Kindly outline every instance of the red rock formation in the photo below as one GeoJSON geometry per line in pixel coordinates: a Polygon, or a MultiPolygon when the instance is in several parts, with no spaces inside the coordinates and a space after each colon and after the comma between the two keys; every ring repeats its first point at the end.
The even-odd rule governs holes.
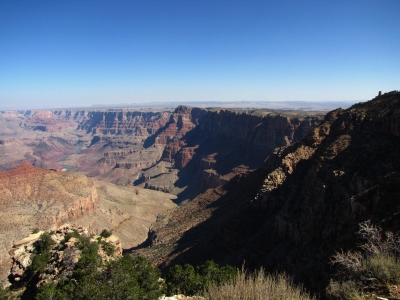
{"type": "Polygon", "coordinates": [[[3,210],[8,208],[13,202],[24,203],[32,207],[32,211],[39,213],[42,209],[50,208],[49,206],[59,202],[63,209],[52,210],[53,215],[50,222],[47,226],[52,224],[56,227],[67,221],[75,219],[88,214],[95,209],[99,200],[94,183],[81,174],[44,169],[35,167],[26,162],[10,171],[6,172],[0,172],[0,209],[3,210]],[[38,208],[33,208],[35,204],[38,208]]]}
{"type": "Polygon", "coordinates": [[[185,174],[186,180],[197,178],[197,185],[202,189],[215,186],[226,182],[226,178],[230,178],[242,169],[234,170],[239,164],[251,169],[260,166],[265,158],[277,147],[288,145],[302,137],[320,121],[320,117],[292,117],[260,111],[252,112],[223,109],[212,109],[208,110],[183,106],[179,106],[170,117],[169,122],[155,134],[147,140],[151,143],[165,145],[161,160],[173,163],[175,168],[190,172],[185,174]],[[206,169],[214,168],[212,172],[206,169]]]}

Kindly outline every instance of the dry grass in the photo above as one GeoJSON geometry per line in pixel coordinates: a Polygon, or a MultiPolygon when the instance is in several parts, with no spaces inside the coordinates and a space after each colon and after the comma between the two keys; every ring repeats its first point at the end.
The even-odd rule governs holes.
{"type": "Polygon", "coordinates": [[[274,275],[266,274],[263,269],[252,274],[247,274],[242,267],[242,271],[238,271],[237,277],[220,286],[210,286],[204,293],[204,298],[211,300],[226,300],[230,299],[235,300],[251,300],[294,299],[298,300],[315,299],[306,293],[302,287],[294,285],[290,277],[285,274],[276,274],[274,275]]]}
{"type": "Polygon", "coordinates": [[[360,239],[365,242],[358,247],[362,250],[360,251],[337,252],[332,258],[330,263],[338,268],[335,279],[331,281],[327,289],[327,296],[331,299],[366,299],[362,296],[373,294],[384,296],[397,296],[397,287],[400,283],[400,263],[399,259],[400,247],[400,240],[399,236],[389,232],[382,233],[382,229],[378,226],[374,225],[368,221],[360,224],[360,229],[357,233],[360,239]]]}

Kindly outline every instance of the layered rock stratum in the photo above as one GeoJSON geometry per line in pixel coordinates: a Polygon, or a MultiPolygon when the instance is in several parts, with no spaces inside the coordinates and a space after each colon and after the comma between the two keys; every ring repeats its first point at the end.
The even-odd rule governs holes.
{"type": "Polygon", "coordinates": [[[275,147],[286,146],[299,139],[322,120],[322,114],[301,111],[293,112],[280,112],[264,110],[239,110],[220,108],[206,109],[183,106],[179,106],[174,111],[154,112],[147,112],[131,109],[65,110],[47,110],[8,112],[0,112],[0,170],[9,170],[26,160],[32,164],[44,168],[74,170],[95,178],[126,186],[133,185],[178,195],[179,201],[191,198],[208,188],[224,184],[237,174],[257,168],[275,147]]]}
{"type": "Polygon", "coordinates": [[[400,92],[394,91],[377,97],[368,102],[356,104],[348,109],[337,109],[327,114],[323,122],[314,128],[302,139],[292,145],[276,149],[265,161],[261,168],[236,176],[224,186],[208,190],[185,205],[162,215],[152,227],[143,249],[135,251],[132,255],[145,255],[156,264],[166,269],[176,263],[200,264],[208,259],[213,259],[220,263],[228,263],[240,266],[244,261],[249,268],[263,266],[269,271],[284,270],[315,291],[322,291],[328,283],[330,271],[329,258],[337,251],[353,248],[357,242],[354,235],[360,222],[368,220],[388,230],[399,233],[400,227],[400,151],[400,92]]]}
{"type": "Polygon", "coordinates": [[[8,256],[7,252],[15,241],[20,239],[34,228],[56,229],[63,223],[75,220],[85,216],[96,210],[99,202],[98,194],[94,182],[90,180],[85,176],[78,173],[71,173],[42,169],[32,166],[28,163],[23,164],[7,172],[0,172],[0,235],[1,245],[0,252],[1,268],[2,274],[5,274],[4,270],[8,267],[8,256]]]}

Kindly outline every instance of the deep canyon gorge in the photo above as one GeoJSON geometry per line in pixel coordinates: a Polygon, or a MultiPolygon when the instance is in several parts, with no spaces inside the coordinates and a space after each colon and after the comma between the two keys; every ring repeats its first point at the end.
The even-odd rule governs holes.
{"type": "Polygon", "coordinates": [[[54,230],[64,223],[72,222],[96,233],[103,228],[113,230],[120,238],[124,249],[133,249],[145,241],[149,228],[159,214],[191,199],[208,189],[219,187],[237,175],[256,169],[276,147],[287,146],[301,138],[322,120],[323,113],[291,112],[287,114],[264,110],[252,111],[214,108],[206,109],[184,106],[179,106],[173,111],[144,112],[132,109],[4,111],[0,113],[0,186],[2,190],[0,199],[3,226],[0,233],[1,245],[1,266],[3,275],[9,267],[8,251],[15,242],[25,236],[34,228],[54,230]]]}
{"type": "Polygon", "coordinates": [[[364,103],[358,103],[347,109],[338,108],[328,113],[296,111],[244,110],[179,106],[173,111],[143,111],[127,109],[11,111],[0,112],[0,157],[1,257],[2,270],[9,268],[8,253],[14,242],[26,236],[35,227],[45,230],[55,230],[63,223],[73,223],[98,233],[103,228],[111,230],[119,236],[125,252],[133,256],[144,256],[165,273],[174,265],[188,263],[199,265],[211,259],[222,265],[229,264],[240,267],[244,261],[249,271],[263,267],[269,272],[284,271],[311,291],[322,296],[332,275],[331,258],[337,251],[356,249],[358,243],[355,234],[360,223],[368,221],[394,233],[400,232],[399,174],[400,92],[392,91],[364,103]]]}

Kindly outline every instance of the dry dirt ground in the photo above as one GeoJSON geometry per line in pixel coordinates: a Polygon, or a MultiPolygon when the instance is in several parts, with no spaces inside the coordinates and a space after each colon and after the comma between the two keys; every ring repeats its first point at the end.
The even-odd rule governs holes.
{"type": "Polygon", "coordinates": [[[105,228],[110,229],[120,238],[124,249],[135,247],[146,239],[149,227],[155,221],[158,214],[177,206],[173,201],[177,196],[165,193],[131,186],[119,186],[103,181],[95,180],[95,182],[100,200],[98,208],[96,211],[79,220],[79,224],[87,228],[91,231],[100,231],[105,228]]]}

